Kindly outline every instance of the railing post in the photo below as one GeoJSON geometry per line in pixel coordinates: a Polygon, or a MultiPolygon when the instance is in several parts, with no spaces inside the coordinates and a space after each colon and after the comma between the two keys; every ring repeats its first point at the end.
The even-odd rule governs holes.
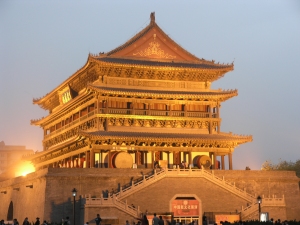
{"type": "Polygon", "coordinates": [[[156,173],[156,169],[154,169],[154,179],[156,179],[157,174],[156,173]]]}
{"type": "Polygon", "coordinates": [[[120,186],[119,196],[121,197],[122,195],[122,186],[120,186]]]}
{"type": "Polygon", "coordinates": [[[140,217],[140,206],[138,206],[137,209],[137,217],[140,217]]]}
{"type": "Polygon", "coordinates": [[[127,210],[128,209],[127,200],[126,198],[125,203],[125,209],[127,210]]]}

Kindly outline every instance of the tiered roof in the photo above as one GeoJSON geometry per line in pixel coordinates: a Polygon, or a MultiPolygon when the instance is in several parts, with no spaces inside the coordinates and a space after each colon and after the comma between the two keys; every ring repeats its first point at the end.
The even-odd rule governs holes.
{"type": "Polygon", "coordinates": [[[210,90],[210,91],[197,92],[181,91],[154,90],[128,89],[120,88],[106,87],[94,85],[89,84],[87,88],[92,89],[103,95],[109,95],[123,97],[137,97],[155,99],[182,99],[199,100],[216,101],[216,100],[220,101],[224,101],[230,98],[238,95],[237,90],[229,90],[225,91],[221,90],[215,91],[210,90]]]}
{"type": "MultiPolygon", "coordinates": [[[[88,83],[94,82],[99,77],[91,75],[87,78],[78,79],[79,76],[83,76],[83,73],[93,66],[95,63],[107,67],[115,67],[147,69],[151,69],[158,70],[168,68],[175,71],[181,71],[185,73],[191,72],[194,78],[191,78],[192,81],[196,79],[198,81],[211,82],[220,78],[227,72],[233,70],[233,64],[223,64],[215,63],[214,60],[210,61],[198,58],[184,49],[174,41],[156,24],[154,13],[151,13],[151,20],[149,25],[129,40],[122,45],[106,53],[101,53],[95,56],[89,55],[87,62],[83,67],[52,91],[42,98],[37,99],[33,99],[33,103],[38,105],[42,108],[51,111],[60,104],[59,99],[59,91],[68,86],[78,92],[81,87],[86,87],[88,83]],[[78,86],[78,82],[82,83],[78,86]]],[[[178,75],[175,79],[182,79],[178,75]]],[[[188,80],[189,74],[185,76],[188,80]]]]}
{"type": "MultiPolygon", "coordinates": [[[[178,133],[152,133],[130,132],[97,131],[93,132],[88,132],[80,131],[79,134],[85,137],[87,137],[91,140],[103,145],[104,144],[113,145],[115,142],[122,146],[122,144],[129,145],[134,144],[135,147],[141,146],[164,147],[191,147],[212,148],[234,148],[241,144],[252,141],[252,136],[234,135],[230,133],[208,134],[200,134],[178,133]]],[[[196,148],[193,150],[197,151],[196,148]]]]}

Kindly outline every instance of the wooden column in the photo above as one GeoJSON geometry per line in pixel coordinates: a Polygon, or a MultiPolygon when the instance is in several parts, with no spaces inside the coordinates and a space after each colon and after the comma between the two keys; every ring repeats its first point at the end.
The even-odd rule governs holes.
{"type": "Polygon", "coordinates": [[[153,150],[151,153],[152,167],[153,168],[154,168],[155,154],[155,153],[153,150]]]}
{"type": "Polygon", "coordinates": [[[219,169],[219,165],[220,167],[218,160],[217,159],[217,155],[218,157],[217,153],[214,153],[215,159],[215,169],[219,169]]]}
{"type": "Polygon", "coordinates": [[[192,153],[190,152],[188,152],[188,163],[187,167],[189,168],[189,165],[192,164],[193,164],[192,159],[192,153]]]}
{"type": "Polygon", "coordinates": [[[89,151],[85,151],[85,160],[86,168],[90,168],[89,155],[89,151]]]}
{"type": "Polygon", "coordinates": [[[90,155],[89,160],[90,166],[89,164],[90,167],[88,168],[94,168],[95,164],[95,154],[93,149],[90,149],[90,155]]]}
{"type": "Polygon", "coordinates": [[[229,166],[229,170],[232,170],[233,169],[232,162],[232,153],[229,153],[228,156],[229,166]]]}
{"type": "Polygon", "coordinates": [[[135,115],[135,102],[132,102],[132,115],[135,115]]]}
{"type": "Polygon", "coordinates": [[[211,160],[212,166],[211,164],[211,169],[215,169],[215,154],[216,153],[213,152],[209,153],[209,155],[211,160]]]}
{"type": "Polygon", "coordinates": [[[111,163],[112,165],[111,158],[111,150],[109,150],[108,153],[108,168],[111,168],[112,167],[111,163]]]}
{"type": "Polygon", "coordinates": [[[135,162],[134,162],[137,166],[139,162],[138,158],[139,154],[138,151],[136,151],[134,152],[135,156],[135,162]]]}
{"type": "Polygon", "coordinates": [[[108,111],[108,98],[105,102],[105,112],[107,115],[108,111]]]}
{"type": "Polygon", "coordinates": [[[101,161],[100,168],[103,168],[104,161],[103,158],[103,152],[101,149],[99,152],[99,157],[101,161]]]}
{"type": "Polygon", "coordinates": [[[221,158],[221,164],[222,168],[221,166],[222,170],[225,170],[225,164],[224,155],[222,155],[221,158]]]}
{"type": "Polygon", "coordinates": [[[144,160],[145,168],[148,168],[149,167],[148,162],[148,157],[147,159],[148,155],[148,151],[145,151],[144,154],[144,160]]]}

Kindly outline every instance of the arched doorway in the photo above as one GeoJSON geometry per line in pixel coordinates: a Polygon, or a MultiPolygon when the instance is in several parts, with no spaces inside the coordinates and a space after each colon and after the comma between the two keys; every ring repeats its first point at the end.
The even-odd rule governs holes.
{"type": "Polygon", "coordinates": [[[8,208],[7,219],[7,221],[12,221],[13,219],[13,202],[11,201],[8,208]]]}

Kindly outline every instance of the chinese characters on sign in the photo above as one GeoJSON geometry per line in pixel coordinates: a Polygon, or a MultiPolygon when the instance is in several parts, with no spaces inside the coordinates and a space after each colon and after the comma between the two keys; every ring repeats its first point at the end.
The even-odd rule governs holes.
{"type": "Polygon", "coordinates": [[[183,217],[190,216],[199,216],[199,201],[197,200],[188,200],[182,199],[184,200],[174,200],[172,203],[172,212],[173,212],[175,217],[176,217],[185,216],[183,217]]]}

